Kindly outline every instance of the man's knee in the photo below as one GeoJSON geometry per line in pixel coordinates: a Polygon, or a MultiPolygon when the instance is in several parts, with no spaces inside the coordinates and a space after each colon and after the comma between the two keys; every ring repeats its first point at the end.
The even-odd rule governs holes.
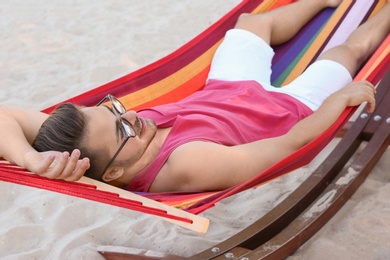
{"type": "Polygon", "coordinates": [[[249,23],[251,22],[249,21],[251,18],[252,14],[246,13],[241,13],[235,25],[235,28],[245,29],[243,28],[249,23]]]}
{"type": "Polygon", "coordinates": [[[251,14],[245,13],[240,15],[235,26],[235,28],[246,30],[251,32],[255,34],[261,38],[268,43],[270,42],[271,35],[272,21],[271,21],[269,16],[265,14],[251,14]]]}
{"type": "Polygon", "coordinates": [[[351,75],[355,75],[358,69],[362,64],[368,57],[368,53],[366,51],[366,47],[364,44],[354,41],[348,41],[340,45],[332,48],[327,51],[321,55],[318,59],[321,60],[323,59],[328,60],[332,60],[341,64],[349,71],[351,75]]]}
{"type": "Polygon", "coordinates": [[[352,42],[346,41],[343,45],[345,46],[344,47],[348,49],[348,52],[359,66],[361,64],[369,57],[369,53],[367,53],[367,50],[370,49],[369,47],[364,45],[364,43],[354,41],[352,42]]]}

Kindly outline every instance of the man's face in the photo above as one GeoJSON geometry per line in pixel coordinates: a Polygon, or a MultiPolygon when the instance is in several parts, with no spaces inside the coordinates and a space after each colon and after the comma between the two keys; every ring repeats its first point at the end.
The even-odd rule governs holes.
{"type": "MultiPolygon", "coordinates": [[[[104,106],[100,106],[96,107],[87,107],[80,109],[87,116],[87,146],[96,149],[106,149],[109,155],[109,159],[111,159],[125,140],[125,135],[119,121],[113,112],[108,108],[104,106]]],[[[140,170],[137,166],[141,160],[142,164],[151,162],[145,162],[144,156],[147,151],[157,132],[157,128],[155,124],[152,120],[148,119],[139,118],[134,111],[129,111],[121,116],[134,126],[136,132],[136,136],[128,140],[115,159],[113,165],[116,162],[121,162],[125,164],[128,169],[127,174],[135,175],[140,170]]]]}

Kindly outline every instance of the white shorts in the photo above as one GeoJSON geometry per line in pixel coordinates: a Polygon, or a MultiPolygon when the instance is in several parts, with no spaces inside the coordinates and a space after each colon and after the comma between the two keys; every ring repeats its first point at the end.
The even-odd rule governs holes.
{"type": "Polygon", "coordinates": [[[208,78],[211,79],[231,81],[254,80],[261,84],[266,90],[285,93],[292,96],[305,104],[315,112],[318,108],[329,95],[344,87],[352,81],[352,77],[346,68],[342,65],[336,62],[329,60],[324,60],[316,61],[305,70],[302,74],[289,84],[281,88],[277,88],[271,85],[271,68],[274,51],[266,42],[256,35],[248,31],[240,29],[232,29],[227,32],[223,41],[217,50],[214,56],[208,78]]]}

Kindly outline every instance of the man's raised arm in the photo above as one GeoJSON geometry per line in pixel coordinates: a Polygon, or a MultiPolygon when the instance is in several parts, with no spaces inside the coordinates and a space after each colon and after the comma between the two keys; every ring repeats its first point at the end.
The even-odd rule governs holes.
{"type": "Polygon", "coordinates": [[[43,122],[47,119],[48,115],[44,113],[28,109],[6,106],[0,106],[0,156],[34,173],[50,178],[57,178],[69,180],[69,181],[78,180],[89,166],[89,159],[79,160],[80,154],[78,150],[73,151],[71,157],[67,151],[63,153],[53,151],[47,152],[38,152],[31,146],[43,122]]]}

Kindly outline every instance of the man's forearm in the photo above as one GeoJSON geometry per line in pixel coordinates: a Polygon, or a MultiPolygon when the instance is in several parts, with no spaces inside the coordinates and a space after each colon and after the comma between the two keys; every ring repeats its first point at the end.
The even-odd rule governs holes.
{"type": "Polygon", "coordinates": [[[316,138],[331,126],[339,117],[347,106],[357,106],[367,101],[369,105],[368,108],[368,112],[372,112],[375,106],[375,100],[374,95],[376,92],[374,86],[370,83],[366,81],[352,83],[328,97],[320,107],[313,114],[297,123],[289,132],[290,138],[296,141],[297,149],[316,138]]]}
{"type": "Polygon", "coordinates": [[[26,110],[24,109],[2,106],[0,109],[0,156],[23,167],[25,166],[23,157],[26,153],[34,150],[31,145],[32,142],[35,137],[40,126],[47,116],[39,112],[26,110]]]}
{"type": "Polygon", "coordinates": [[[62,179],[70,181],[74,181],[79,180],[90,166],[88,158],[80,159],[80,151],[75,148],[71,155],[67,152],[48,151],[46,152],[37,152],[31,145],[36,137],[42,124],[48,117],[48,115],[40,112],[21,108],[0,106],[0,156],[32,172],[45,177],[56,179],[62,179]]]}
{"type": "Polygon", "coordinates": [[[23,159],[23,155],[27,152],[32,148],[25,136],[21,128],[17,123],[16,120],[9,118],[0,115],[0,144],[1,142],[0,151],[0,156],[7,160],[12,162],[23,167],[24,165],[23,159]]]}
{"type": "Polygon", "coordinates": [[[337,95],[332,95],[323,103],[321,107],[311,115],[297,123],[290,131],[289,134],[293,135],[296,140],[300,140],[301,144],[298,144],[299,147],[303,146],[317,137],[332,125],[346,108],[346,103],[344,99],[337,95]],[[299,138],[296,137],[299,136],[299,138]]]}

